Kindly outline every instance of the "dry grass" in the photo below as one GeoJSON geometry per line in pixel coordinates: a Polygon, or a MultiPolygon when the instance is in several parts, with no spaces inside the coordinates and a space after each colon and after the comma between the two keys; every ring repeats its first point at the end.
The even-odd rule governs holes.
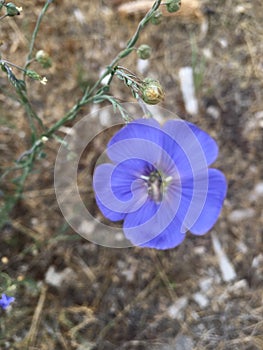
{"type": "MultiPolygon", "coordinates": [[[[37,162],[34,172],[27,181],[24,195],[12,214],[12,220],[2,229],[0,255],[8,258],[8,264],[2,263],[1,270],[23,283],[17,287],[16,301],[9,313],[1,314],[0,349],[74,349],[79,350],[96,349],[181,349],[182,344],[187,344],[189,350],[254,350],[263,348],[262,296],[263,268],[260,256],[263,247],[262,236],[263,217],[259,197],[252,196],[254,187],[262,180],[262,113],[263,39],[261,1],[245,2],[240,0],[220,1],[201,2],[208,27],[206,32],[202,31],[202,26],[194,22],[177,22],[176,18],[168,18],[159,26],[151,26],[142,35],[140,42],[152,45],[153,53],[146,75],[158,78],[166,89],[166,97],[163,106],[184,118],[195,122],[214,136],[220,147],[220,155],[216,165],[227,175],[229,187],[227,199],[221,216],[215,227],[222,245],[237,274],[236,280],[228,283],[223,281],[211,242],[211,234],[198,238],[190,235],[178,249],[162,252],[139,248],[109,249],[89,243],[73,232],[65,223],[56,202],[53,186],[53,170],[58,144],[50,140],[46,145],[46,158],[37,162]],[[186,116],[178,81],[178,68],[191,64],[194,55],[199,82],[197,94],[200,110],[198,117],[186,116]],[[59,272],[67,270],[65,279],[59,288],[45,284],[45,275],[51,265],[59,272]],[[230,215],[234,210],[253,208],[253,217],[233,223],[230,215]],[[200,306],[193,297],[199,291],[209,300],[206,307],[200,306]],[[185,302],[176,314],[177,301],[185,302]],[[235,283],[244,279],[245,284],[241,289],[235,283]],[[206,289],[201,288],[204,279],[208,284],[206,289]],[[213,117],[212,108],[217,111],[217,117],[213,117]]],[[[34,105],[47,127],[57,121],[78,98],[85,83],[95,81],[103,68],[125,44],[136,27],[138,19],[117,17],[110,1],[94,1],[90,2],[59,0],[51,7],[44,21],[37,44],[37,49],[45,49],[51,54],[54,64],[50,71],[38,71],[49,78],[47,87],[31,82],[28,87],[34,105]],[[78,22],[74,13],[77,8],[84,14],[84,23],[78,22]]],[[[9,92],[9,97],[0,94],[1,165],[8,166],[29,146],[28,127],[23,111],[14,98],[3,73],[0,78],[1,89],[9,92]]],[[[39,1],[33,6],[16,1],[17,5],[23,5],[24,11],[20,17],[6,20],[1,24],[2,56],[18,64],[27,53],[28,38],[43,3],[39,1]]],[[[114,80],[111,92],[122,100],[132,100],[128,90],[114,80]]],[[[122,64],[136,73],[137,58],[132,54],[122,64]]],[[[12,193],[13,187],[8,181],[2,190],[12,193]]],[[[80,114],[79,118],[90,111],[87,106],[80,114]]]]}

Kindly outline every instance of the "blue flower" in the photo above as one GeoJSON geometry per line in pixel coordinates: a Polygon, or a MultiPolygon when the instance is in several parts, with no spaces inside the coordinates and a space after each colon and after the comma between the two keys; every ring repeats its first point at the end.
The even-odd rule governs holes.
{"type": "Polygon", "coordinates": [[[0,300],[0,307],[5,310],[15,299],[14,297],[10,297],[5,294],[2,294],[2,298],[0,300]]]}
{"type": "Polygon", "coordinates": [[[225,196],[227,187],[224,175],[219,170],[207,168],[217,158],[218,150],[216,142],[206,133],[193,124],[180,120],[169,120],[162,127],[155,119],[139,119],[128,124],[114,135],[107,146],[107,154],[112,163],[101,164],[95,168],[93,183],[97,204],[104,216],[112,221],[123,220],[123,228],[125,236],[131,241],[133,245],[161,249],[168,249],[177,246],[184,240],[186,231],[190,230],[194,235],[201,235],[207,232],[215,223],[220,213],[225,196]]]}

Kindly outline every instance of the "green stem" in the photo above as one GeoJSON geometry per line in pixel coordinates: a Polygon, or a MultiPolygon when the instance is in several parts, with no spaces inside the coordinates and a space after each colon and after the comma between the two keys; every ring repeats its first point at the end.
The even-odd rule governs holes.
{"type": "Polygon", "coordinates": [[[35,158],[35,154],[32,153],[29,158],[28,158],[26,163],[23,168],[23,172],[19,179],[19,182],[16,188],[16,190],[13,196],[7,199],[4,206],[0,209],[0,227],[7,222],[8,219],[8,215],[14,207],[18,200],[20,199],[23,192],[25,182],[32,169],[34,162],[35,158]]]}
{"type": "Polygon", "coordinates": [[[26,71],[25,69],[11,62],[4,59],[2,59],[1,58],[0,63],[8,64],[8,66],[11,66],[15,68],[24,72],[26,71]]]}
{"type": "MultiPolygon", "coordinates": [[[[133,50],[133,48],[139,38],[141,32],[161,3],[161,0],[156,0],[151,8],[145,16],[140,22],[134,34],[131,39],[127,43],[126,48],[122,51],[115,57],[102,75],[97,81],[90,89],[87,87],[82,97],[75,106],[74,105],[68,113],[45,132],[44,136],[49,137],[68,121],[75,119],[80,109],[85,105],[92,101],[96,95],[97,90],[102,81],[107,75],[112,74],[110,81],[115,73],[115,67],[120,60],[125,57],[129,55],[133,50]]],[[[28,56],[27,61],[31,60],[31,55],[33,48],[35,38],[43,15],[46,11],[49,4],[52,0],[46,2],[38,21],[32,38],[30,47],[31,51],[28,56]]]]}
{"type": "MultiPolygon", "coordinates": [[[[133,50],[142,30],[149,21],[153,14],[161,4],[161,0],[156,0],[152,7],[140,22],[135,33],[127,43],[126,48],[117,55],[106,69],[104,73],[90,89],[87,87],[82,97],[65,115],[65,116],[58,121],[52,126],[37,140],[34,137],[34,142],[32,148],[21,155],[17,162],[17,166],[23,165],[23,172],[19,180],[15,194],[6,204],[2,211],[2,221],[8,218],[8,213],[11,211],[15,204],[22,194],[25,182],[32,169],[36,157],[42,148],[44,142],[43,140],[43,136],[50,138],[63,125],[70,120],[74,120],[81,108],[85,105],[93,101],[107,89],[108,89],[116,70],[115,68],[118,62],[123,58],[129,55],[133,50]],[[98,88],[104,78],[111,73],[107,87],[98,88]]],[[[26,70],[32,61],[32,55],[36,38],[42,19],[53,0],[47,0],[38,18],[31,40],[29,50],[24,68],[26,70]]],[[[35,127],[32,124],[32,118],[36,119],[43,129],[44,127],[42,122],[33,110],[30,104],[25,90],[17,88],[17,92],[21,99],[30,121],[31,127],[32,135],[36,135],[35,127]]]]}
{"type": "Polygon", "coordinates": [[[115,73],[115,67],[120,60],[125,57],[129,55],[133,50],[134,45],[135,45],[139,38],[140,34],[142,30],[149,21],[155,11],[157,10],[161,3],[161,0],[156,0],[152,7],[141,21],[137,27],[136,31],[132,37],[127,43],[126,48],[122,51],[115,57],[102,75],[94,85],[91,89],[86,89],[80,101],[60,120],[51,127],[45,134],[45,136],[49,137],[63,125],[68,121],[74,119],[81,108],[83,106],[92,101],[94,94],[96,97],[97,90],[102,81],[107,75],[111,74],[111,78],[109,78],[108,84],[110,83],[115,73]]]}
{"type": "Polygon", "coordinates": [[[28,98],[27,94],[25,81],[17,79],[15,75],[13,74],[12,70],[9,66],[5,60],[0,60],[0,64],[2,69],[7,75],[9,80],[16,90],[16,92],[20,100],[20,102],[24,107],[28,117],[31,130],[33,135],[34,140],[37,136],[36,128],[34,124],[34,119],[38,122],[39,126],[44,130],[45,129],[43,124],[41,120],[37,115],[34,110],[33,110],[28,98]]]}
{"type": "Polygon", "coordinates": [[[104,78],[108,75],[113,71],[114,71],[114,68],[121,59],[129,55],[133,50],[134,45],[135,45],[139,38],[141,32],[145,26],[149,21],[155,11],[157,10],[161,3],[161,0],[156,0],[153,5],[152,7],[141,21],[137,27],[136,31],[130,40],[126,43],[126,48],[117,55],[113,60],[104,73],[101,77],[94,85],[89,91],[91,95],[96,89],[104,78]]]}
{"type": "Polygon", "coordinates": [[[45,130],[42,120],[41,120],[33,109],[28,99],[26,91],[21,89],[17,88],[17,93],[20,99],[21,103],[24,107],[28,118],[32,134],[32,138],[34,142],[37,136],[37,131],[34,123],[34,119],[37,121],[42,130],[45,130]]]}
{"type": "MultiPolygon", "coordinates": [[[[32,55],[36,39],[42,20],[50,5],[54,0],[47,0],[41,11],[41,12],[38,17],[33,33],[31,38],[28,55],[27,56],[25,66],[24,65],[25,70],[27,69],[30,64],[32,60],[32,55]]],[[[25,74],[24,77],[25,79],[25,74]]]]}
{"type": "Polygon", "coordinates": [[[0,21],[4,19],[4,18],[8,16],[6,13],[4,16],[3,14],[0,18],[0,21]]]}

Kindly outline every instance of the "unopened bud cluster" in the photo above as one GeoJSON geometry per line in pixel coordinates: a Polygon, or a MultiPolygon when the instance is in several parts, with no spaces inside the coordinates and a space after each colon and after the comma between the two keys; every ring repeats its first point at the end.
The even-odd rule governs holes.
{"type": "Polygon", "coordinates": [[[158,25],[162,22],[163,18],[162,12],[160,10],[156,10],[153,14],[150,20],[152,24],[157,25],[158,25]]]}
{"type": "Polygon", "coordinates": [[[13,17],[14,16],[20,15],[22,8],[17,6],[11,2],[5,4],[4,0],[3,2],[2,0],[0,3],[0,11],[4,6],[6,9],[6,13],[4,17],[7,16],[13,17]]]}
{"type": "Polygon", "coordinates": [[[181,5],[181,0],[167,0],[165,3],[167,11],[171,13],[176,12],[180,9],[181,5]]]}
{"type": "Polygon", "coordinates": [[[159,81],[151,78],[146,78],[143,80],[127,69],[123,67],[117,66],[115,68],[116,76],[120,79],[131,89],[134,96],[138,99],[142,99],[145,103],[153,105],[157,104],[164,99],[164,91],[159,81]]]}
{"type": "Polygon", "coordinates": [[[145,78],[143,82],[142,88],[140,89],[142,96],[141,96],[144,102],[148,104],[154,105],[159,103],[160,102],[164,99],[164,91],[161,85],[158,80],[153,79],[149,78],[145,78]]]}
{"type": "Polygon", "coordinates": [[[34,80],[36,80],[40,82],[41,84],[46,85],[47,81],[47,78],[45,77],[40,76],[38,73],[32,70],[26,70],[25,72],[27,76],[33,79],[34,80]]]}
{"type": "Polygon", "coordinates": [[[38,50],[40,51],[37,51],[35,58],[37,62],[39,62],[42,66],[44,68],[50,68],[52,65],[52,61],[48,53],[43,50],[38,50]]]}
{"type": "Polygon", "coordinates": [[[142,45],[141,44],[137,50],[137,54],[140,59],[146,60],[146,59],[150,58],[152,51],[151,47],[149,45],[143,44],[142,45]]]}

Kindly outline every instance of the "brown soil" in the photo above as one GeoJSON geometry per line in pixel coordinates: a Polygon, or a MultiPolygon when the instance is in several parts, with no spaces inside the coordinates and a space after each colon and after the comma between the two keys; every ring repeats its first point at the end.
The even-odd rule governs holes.
{"type": "MultiPolygon", "coordinates": [[[[209,28],[204,32],[202,21],[168,16],[159,26],[149,25],[143,33],[138,44],[145,43],[151,46],[153,52],[148,70],[144,74],[159,80],[165,89],[166,95],[162,106],[174,112],[184,119],[194,122],[213,136],[219,144],[220,154],[215,166],[224,172],[228,180],[228,194],[220,217],[214,228],[222,246],[236,273],[236,279],[225,282],[213,246],[211,232],[201,237],[195,237],[189,233],[181,246],[168,252],[137,248],[111,249],[96,245],[83,239],[66,224],[57,204],[53,186],[53,170],[59,143],[50,139],[45,146],[45,158],[37,160],[34,170],[27,180],[24,193],[1,232],[0,256],[2,260],[1,270],[18,282],[15,293],[16,301],[8,313],[1,312],[0,349],[74,349],[78,350],[97,349],[215,350],[254,350],[263,348],[263,285],[262,196],[263,58],[263,16],[261,0],[250,2],[238,0],[209,1],[203,0],[202,5],[203,19],[209,28]],[[179,86],[178,69],[189,65],[195,67],[197,80],[197,95],[200,110],[198,116],[187,115],[179,86]],[[65,272],[64,281],[56,287],[46,283],[46,274],[52,265],[57,273],[65,272]],[[197,299],[200,294],[206,301],[205,305],[197,299]],[[241,210],[241,217],[236,219],[236,210],[241,210]]],[[[34,63],[31,67],[49,78],[46,86],[28,80],[28,90],[34,107],[46,126],[52,126],[81,96],[84,86],[94,83],[102,70],[123,47],[135,30],[139,19],[135,16],[119,16],[111,1],[78,1],[60,0],[51,5],[43,21],[35,49],[44,49],[52,56],[53,66],[46,71],[34,63]],[[85,16],[81,22],[76,11],[80,11],[85,16]]],[[[0,75],[0,113],[1,167],[12,166],[21,153],[30,147],[29,127],[24,111],[17,101],[5,74],[0,75]]],[[[21,65],[28,50],[29,39],[44,1],[30,2],[14,1],[17,6],[24,6],[21,15],[1,22],[2,58],[21,65]]],[[[123,101],[134,101],[129,89],[116,79],[112,84],[111,93],[123,101]]],[[[134,52],[121,63],[133,72],[137,73],[137,56],[134,52]]],[[[2,186],[2,193],[12,195],[14,187],[9,177],[2,186]]],[[[86,105],[80,112],[77,120],[88,113],[91,107],[86,105]]],[[[87,152],[87,162],[91,161],[97,150],[87,152]]],[[[63,137],[66,132],[62,130],[57,134],[63,137]]]]}

